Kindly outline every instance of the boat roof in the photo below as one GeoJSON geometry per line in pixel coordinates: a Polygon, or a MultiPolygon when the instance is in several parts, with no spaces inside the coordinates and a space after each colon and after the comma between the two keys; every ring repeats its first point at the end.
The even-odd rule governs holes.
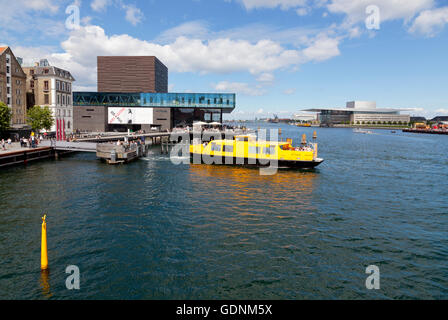
{"type": "MultiPolygon", "coordinates": [[[[289,142],[283,141],[271,141],[259,140],[255,140],[253,141],[240,141],[243,142],[248,142],[258,144],[279,145],[282,145],[289,144],[289,142]]],[[[213,140],[209,142],[213,143],[211,142],[220,143],[228,143],[232,142],[232,143],[236,140],[229,140],[223,139],[225,140],[213,140]]]]}

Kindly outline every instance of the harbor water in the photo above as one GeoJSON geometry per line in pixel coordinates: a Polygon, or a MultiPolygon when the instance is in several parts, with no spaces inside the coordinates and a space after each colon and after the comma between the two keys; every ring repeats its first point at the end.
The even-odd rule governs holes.
{"type": "Polygon", "coordinates": [[[310,139],[316,129],[320,156],[326,161],[314,170],[281,170],[275,175],[259,175],[259,169],[212,165],[174,164],[155,147],[148,157],[126,165],[110,166],[97,160],[95,154],[79,153],[56,160],[41,161],[29,165],[0,169],[0,299],[415,299],[448,299],[448,139],[443,136],[372,130],[371,134],[354,133],[351,129],[309,128],[252,122],[251,127],[282,128],[282,138],[292,138],[297,145],[304,132],[310,139]],[[42,214],[47,214],[49,274],[40,272],[40,235],[42,214]],[[66,289],[66,268],[74,264],[80,269],[80,290],[66,289]],[[374,264],[380,269],[380,290],[366,289],[366,268],[374,264]]]}

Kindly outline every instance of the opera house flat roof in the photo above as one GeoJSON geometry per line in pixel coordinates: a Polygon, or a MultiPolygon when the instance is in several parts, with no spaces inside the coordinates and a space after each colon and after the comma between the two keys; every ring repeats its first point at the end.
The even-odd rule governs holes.
{"type": "Polygon", "coordinates": [[[411,111],[414,109],[407,109],[385,108],[312,108],[310,109],[304,109],[300,111],[304,111],[313,112],[329,111],[333,111],[352,112],[375,113],[395,113],[403,111],[411,111]]]}

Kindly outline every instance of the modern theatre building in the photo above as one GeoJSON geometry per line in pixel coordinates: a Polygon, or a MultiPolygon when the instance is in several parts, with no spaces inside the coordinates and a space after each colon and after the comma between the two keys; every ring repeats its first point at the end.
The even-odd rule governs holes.
{"type": "Polygon", "coordinates": [[[410,115],[406,114],[401,114],[399,112],[413,110],[410,109],[376,108],[376,102],[372,101],[352,101],[346,103],[346,108],[316,108],[303,110],[303,111],[314,112],[318,112],[318,119],[322,125],[348,124],[350,123],[354,124],[375,123],[379,124],[392,122],[393,123],[408,123],[410,120],[410,115]]]}
{"type": "Polygon", "coordinates": [[[168,93],[168,68],[154,56],[99,56],[97,60],[98,66],[98,92],[74,92],[73,96],[74,114],[74,129],[82,131],[105,132],[112,131],[143,130],[148,131],[155,128],[165,131],[178,126],[192,125],[194,121],[215,122],[222,122],[222,114],[232,112],[235,107],[235,94],[205,93],[168,93]]]}

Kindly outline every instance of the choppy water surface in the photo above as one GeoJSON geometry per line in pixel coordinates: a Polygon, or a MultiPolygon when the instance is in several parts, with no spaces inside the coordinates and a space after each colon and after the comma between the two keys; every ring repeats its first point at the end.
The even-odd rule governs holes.
{"type": "MultiPolygon", "coordinates": [[[[326,161],[315,170],[301,171],[283,170],[273,176],[260,176],[258,170],[226,166],[188,165],[173,165],[167,156],[158,155],[156,149],[151,157],[124,166],[109,166],[98,161],[93,154],[77,154],[58,161],[44,161],[24,167],[0,169],[0,298],[13,299],[199,299],[266,299],[293,299],[448,298],[448,137],[374,130],[374,134],[357,134],[348,129],[303,128],[281,125],[283,137],[291,137],[298,143],[301,134],[317,130],[320,156],[326,161]],[[48,214],[48,242],[50,273],[47,277],[40,272],[40,223],[43,212],[48,214]],[[73,263],[81,269],[81,289],[69,291],[65,287],[65,268],[73,263]],[[381,290],[367,290],[365,268],[370,264],[378,265],[381,273],[381,290]]],[[[254,124],[258,126],[274,127],[266,124],[254,124]]]]}

